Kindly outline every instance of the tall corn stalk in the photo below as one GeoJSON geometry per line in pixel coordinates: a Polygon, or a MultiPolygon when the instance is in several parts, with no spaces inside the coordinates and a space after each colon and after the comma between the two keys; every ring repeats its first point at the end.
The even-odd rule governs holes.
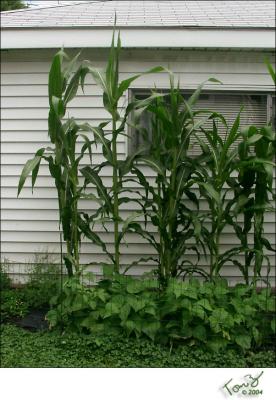
{"type": "Polygon", "coordinates": [[[80,231],[78,227],[78,202],[82,188],[79,188],[78,173],[78,167],[81,160],[87,150],[91,153],[91,146],[88,138],[84,135],[79,133],[79,127],[76,123],[73,118],[64,121],[67,105],[76,95],[83,70],[81,66],[75,71],[78,55],[74,58],[64,67],[63,60],[69,58],[62,49],[54,56],[50,70],[48,87],[49,93],[49,102],[48,131],[49,137],[53,147],[42,148],[37,151],[33,159],[27,161],[23,169],[19,180],[18,189],[18,196],[24,185],[28,175],[32,174],[32,188],[34,187],[42,159],[48,163],[50,173],[55,182],[58,197],[59,215],[59,221],[61,225],[63,234],[63,238],[66,243],[66,253],[64,256],[64,260],[68,275],[78,274],[80,270],[79,257],[80,231]],[[80,155],[77,154],[76,146],[77,142],[81,136],[84,141],[80,155]]]}
{"type": "MultiPolygon", "coordinates": [[[[159,97],[148,106],[147,110],[152,117],[151,122],[151,132],[140,128],[140,132],[148,143],[148,155],[137,155],[136,160],[152,169],[156,174],[156,187],[151,186],[139,167],[139,164],[132,168],[133,173],[137,175],[141,185],[150,196],[145,198],[148,216],[158,232],[158,241],[151,237],[149,238],[157,253],[158,265],[158,274],[161,284],[165,287],[170,277],[176,277],[191,272],[197,272],[205,276],[204,271],[197,267],[197,262],[193,263],[187,258],[186,254],[189,250],[195,254],[198,262],[201,254],[205,249],[202,239],[202,219],[199,213],[199,201],[192,187],[200,174],[204,174],[201,165],[206,156],[192,157],[189,153],[191,138],[204,124],[209,117],[209,113],[200,119],[196,119],[202,112],[193,110],[197,100],[200,95],[204,83],[200,85],[187,101],[182,96],[179,86],[175,87],[173,77],[170,73],[170,91],[167,97],[159,97]],[[195,210],[188,206],[189,201],[193,203],[195,210]]],[[[211,77],[210,81],[219,82],[211,77]]]]}
{"type": "Polygon", "coordinates": [[[272,174],[273,170],[271,137],[267,129],[258,130],[252,126],[248,132],[239,130],[240,113],[237,117],[233,125],[229,131],[223,116],[214,113],[213,130],[202,129],[206,138],[206,143],[197,137],[203,151],[209,158],[206,164],[207,174],[203,182],[199,182],[202,196],[208,201],[210,212],[209,217],[211,224],[211,230],[204,229],[205,241],[210,253],[210,278],[219,276],[221,268],[228,262],[232,262],[239,267],[247,283],[249,282],[249,266],[254,256],[255,264],[254,280],[259,275],[263,258],[262,245],[270,246],[262,236],[264,211],[268,209],[268,190],[272,191],[272,174]],[[225,252],[221,253],[221,235],[227,225],[232,226],[241,242],[240,246],[235,246],[225,252]],[[216,118],[223,122],[227,132],[225,140],[221,138],[217,128],[216,118]],[[248,240],[248,235],[254,223],[254,249],[250,248],[248,240]],[[237,221],[237,216],[244,214],[244,224],[243,229],[237,221]],[[240,263],[235,257],[243,253],[245,254],[245,263],[240,263]],[[255,155],[248,151],[253,144],[255,148],[255,155]],[[237,141],[243,134],[243,141],[237,146],[237,141]],[[239,172],[238,181],[233,176],[235,171],[239,172]],[[226,198],[229,193],[230,199],[226,198]]]}
{"type": "Polygon", "coordinates": [[[206,140],[202,140],[198,135],[195,135],[207,160],[204,166],[206,173],[203,179],[198,179],[201,195],[207,200],[209,207],[209,220],[211,224],[211,229],[209,230],[205,227],[203,231],[205,242],[209,249],[210,257],[210,278],[218,276],[223,265],[230,260],[233,256],[241,251],[241,246],[234,247],[223,253],[221,251],[221,236],[224,229],[227,224],[233,224],[232,220],[235,214],[236,199],[235,196],[230,200],[227,199],[227,194],[233,194],[237,183],[232,178],[232,174],[236,167],[238,155],[237,147],[234,145],[240,136],[239,126],[240,120],[240,114],[239,114],[230,130],[224,118],[221,114],[214,113],[211,117],[213,124],[212,129],[201,129],[205,136],[206,140]],[[218,130],[218,120],[226,130],[225,140],[223,140],[218,130]]]}
{"type": "MultiPolygon", "coordinates": [[[[243,214],[243,228],[236,220],[234,227],[237,235],[244,249],[244,263],[237,260],[232,260],[234,264],[238,266],[242,273],[246,283],[249,283],[249,273],[251,268],[253,268],[253,284],[256,284],[257,280],[263,279],[262,271],[263,261],[266,260],[268,267],[268,273],[270,265],[269,257],[264,253],[264,249],[275,252],[270,243],[265,237],[263,227],[265,212],[270,211],[276,212],[272,204],[272,199],[276,197],[272,187],[273,179],[273,170],[275,166],[273,162],[276,146],[275,133],[270,122],[267,126],[260,128],[253,126],[248,127],[242,131],[243,140],[239,145],[239,162],[238,166],[239,176],[236,191],[239,203],[243,202],[243,207],[241,211],[243,214]],[[254,244],[250,248],[248,237],[253,230],[254,238],[254,244]]],[[[266,61],[267,67],[275,85],[275,72],[270,63],[266,61]]]]}
{"type": "MultiPolygon", "coordinates": [[[[134,221],[137,217],[137,213],[124,220],[120,215],[120,206],[125,203],[136,202],[143,208],[143,206],[139,200],[127,196],[131,189],[125,189],[125,183],[131,180],[127,175],[131,168],[133,158],[128,158],[125,160],[118,160],[118,137],[121,135],[126,136],[125,132],[128,116],[133,110],[143,109],[156,96],[151,96],[145,101],[140,101],[131,102],[120,116],[119,106],[119,102],[132,82],[144,74],[135,75],[125,80],[119,82],[119,58],[121,46],[120,33],[118,34],[116,46],[115,43],[115,31],[114,29],[108,62],[105,70],[101,70],[93,67],[88,60],[85,65],[85,71],[82,78],[83,83],[86,74],[91,74],[94,80],[101,88],[103,92],[103,105],[110,115],[110,120],[103,123],[96,127],[92,127],[88,124],[81,125],[81,129],[92,132],[94,136],[94,142],[101,145],[105,159],[102,164],[95,166],[86,166],[80,170],[85,179],[85,185],[92,184],[97,190],[98,198],[95,200],[100,202],[100,206],[97,212],[92,216],[82,213],[83,217],[81,222],[83,233],[95,243],[99,242],[110,261],[113,268],[114,272],[119,273],[121,264],[120,255],[120,245],[124,237],[128,232],[141,231],[140,223],[134,221]],[[100,222],[104,224],[108,221],[112,222],[113,226],[113,233],[114,247],[113,252],[109,252],[106,246],[99,236],[93,239],[93,228],[90,223],[100,222]],[[101,170],[107,166],[111,166],[112,170],[112,187],[109,191],[104,185],[101,178],[101,170]],[[110,132],[106,130],[111,122],[111,139],[108,138],[110,132]]],[[[152,73],[161,72],[164,68],[156,67],[144,73],[152,73]]]]}
{"type": "Polygon", "coordinates": [[[242,210],[244,217],[243,230],[236,221],[234,225],[235,230],[244,247],[245,253],[245,257],[244,264],[236,260],[232,261],[241,269],[246,282],[249,283],[249,273],[252,262],[254,259],[253,276],[253,283],[256,284],[257,280],[262,278],[262,269],[264,258],[267,262],[269,268],[270,263],[268,256],[264,254],[264,248],[270,251],[275,251],[269,242],[264,236],[263,226],[265,211],[276,211],[272,206],[273,191],[272,187],[274,166],[273,161],[275,150],[275,134],[269,126],[259,129],[253,126],[251,126],[243,131],[243,142],[239,144],[239,153],[240,161],[238,165],[239,171],[239,181],[240,187],[238,190],[240,203],[243,200],[244,205],[242,210]],[[249,249],[248,236],[253,227],[254,237],[254,246],[249,249]]]}

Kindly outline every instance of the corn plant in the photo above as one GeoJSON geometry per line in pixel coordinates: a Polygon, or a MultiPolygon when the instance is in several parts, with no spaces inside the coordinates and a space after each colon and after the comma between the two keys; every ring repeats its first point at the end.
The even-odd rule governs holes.
{"type": "MultiPolygon", "coordinates": [[[[274,211],[271,200],[275,196],[272,189],[273,175],[273,160],[275,153],[276,141],[271,122],[268,126],[261,128],[253,126],[248,127],[242,131],[242,141],[239,145],[238,149],[239,153],[238,180],[235,191],[238,203],[242,204],[243,224],[242,228],[236,221],[233,225],[238,238],[239,238],[244,249],[244,262],[233,259],[233,263],[239,267],[247,284],[249,283],[249,270],[253,267],[253,283],[255,284],[258,279],[263,279],[261,274],[264,258],[268,266],[268,274],[270,265],[269,257],[264,253],[264,249],[271,251],[275,251],[269,242],[264,236],[263,225],[265,212],[270,211],[274,211]],[[254,240],[253,247],[249,245],[248,236],[252,231],[254,235],[254,240]]],[[[275,84],[275,72],[270,63],[266,61],[268,70],[275,84]]]]}
{"type": "Polygon", "coordinates": [[[213,130],[202,129],[207,139],[205,143],[197,136],[199,142],[204,153],[209,154],[210,157],[206,163],[207,174],[204,181],[198,182],[203,197],[208,201],[210,212],[211,230],[204,229],[205,241],[209,248],[210,256],[210,278],[218,276],[223,265],[228,262],[232,262],[240,268],[247,283],[249,279],[249,266],[254,256],[255,260],[255,276],[259,275],[263,258],[262,248],[264,244],[269,248],[269,243],[262,237],[263,227],[263,214],[268,206],[268,200],[267,189],[272,190],[272,180],[273,164],[270,160],[272,156],[272,147],[270,143],[272,139],[268,130],[251,127],[247,133],[243,132],[243,141],[237,146],[237,139],[242,137],[239,127],[240,115],[239,113],[230,131],[222,115],[213,114],[213,130]],[[233,226],[241,244],[221,253],[220,246],[222,233],[226,225],[233,226]],[[217,117],[222,122],[226,130],[225,141],[219,135],[216,121],[217,117]],[[254,223],[254,249],[250,248],[248,242],[248,235],[254,223]],[[237,222],[237,217],[241,212],[244,216],[244,225],[242,229],[237,222]],[[234,258],[241,253],[245,253],[245,261],[244,265],[234,258]],[[255,145],[255,154],[249,154],[250,145],[255,145]],[[233,176],[234,171],[239,172],[238,182],[233,176]],[[229,193],[231,198],[226,198],[229,193]]]}
{"type": "Polygon", "coordinates": [[[235,231],[243,246],[245,251],[244,264],[234,259],[233,263],[238,266],[243,274],[246,283],[249,283],[249,271],[252,263],[254,260],[253,275],[253,283],[256,283],[257,279],[261,279],[261,272],[264,259],[266,259],[268,266],[268,273],[270,264],[268,256],[264,254],[264,248],[270,251],[274,251],[268,240],[264,236],[263,227],[265,211],[275,211],[271,203],[273,196],[272,184],[273,180],[273,159],[275,152],[275,134],[269,126],[259,129],[253,126],[250,126],[242,132],[243,140],[239,145],[239,157],[240,161],[238,165],[239,175],[239,184],[236,190],[238,202],[243,204],[242,210],[243,216],[243,229],[236,221],[234,224],[235,231]],[[249,248],[248,240],[248,236],[253,229],[254,243],[253,247],[249,248]]]}
{"type": "MultiPolygon", "coordinates": [[[[255,202],[254,207],[254,247],[255,253],[254,276],[255,281],[261,274],[261,270],[264,257],[269,261],[268,257],[264,256],[263,248],[273,251],[273,249],[263,234],[264,213],[268,210],[276,210],[271,205],[269,194],[274,194],[272,186],[273,182],[273,170],[275,166],[272,162],[275,156],[276,142],[276,137],[271,125],[266,127],[261,128],[258,133],[261,137],[255,143],[255,155],[257,160],[261,162],[257,164],[259,168],[256,168],[255,202]]],[[[275,71],[269,62],[267,62],[267,67],[274,84],[276,83],[275,76],[275,71]]]]}
{"type": "MultiPolygon", "coordinates": [[[[101,88],[103,92],[103,105],[110,115],[110,120],[104,122],[97,127],[91,127],[88,123],[81,126],[81,130],[90,131],[94,136],[94,141],[102,146],[103,153],[105,160],[102,164],[94,166],[86,166],[80,170],[85,179],[85,186],[91,184],[96,187],[98,196],[95,200],[99,202],[99,209],[94,215],[90,216],[82,212],[81,227],[84,234],[94,242],[101,245],[109,259],[113,268],[117,274],[120,270],[120,245],[125,235],[129,232],[138,231],[143,231],[139,223],[134,221],[137,217],[137,213],[131,216],[124,221],[120,215],[120,206],[125,203],[136,202],[143,208],[143,206],[139,199],[134,199],[126,195],[132,190],[125,188],[125,183],[131,180],[127,175],[131,168],[132,158],[125,160],[118,160],[118,153],[117,149],[119,136],[124,134],[128,116],[133,110],[143,109],[157,96],[156,94],[143,101],[134,101],[127,106],[122,115],[120,115],[118,103],[130,85],[135,79],[139,78],[142,74],[136,75],[119,82],[119,57],[121,45],[119,32],[116,45],[115,44],[115,30],[114,30],[108,62],[105,70],[101,70],[93,67],[88,60],[85,64],[84,73],[82,77],[83,83],[85,75],[90,74],[94,80],[101,88]],[[95,237],[91,223],[100,222],[104,224],[108,221],[112,221],[114,229],[114,249],[113,253],[109,252],[99,236],[95,237]],[[104,185],[101,178],[101,170],[107,166],[111,166],[112,170],[112,187],[109,191],[104,185]],[[108,123],[111,123],[111,139],[107,138],[110,133],[107,129],[108,123]]],[[[156,67],[144,73],[152,73],[161,72],[164,68],[156,67]]]]}
{"type": "MultiPolygon", "coordinates": [[[[157,271],[160,281],[165,288],[170,277],[175,277],[192,272],[196,272],[206,276],[203,270],[197,267],[197,262],[193,263],[188,259],[186,253],[190,251],[194,253],[198,261],[205,248],[201,233],[203,219],[199,212],[199,202],[192,185],[198,180],[197,176],[205,172],[201,168],[201,162],[206,158],[205,154],[193,158],[189,153],[191,136],[200,129],[209,118],[209,112],[203,118],[197,118],[206,111],[194,111],[193,109],[200,94],[204,83],[200,85],[187,101],[182,95],[179,86],[175,87],[173,77],[171,73],[170,78],[170,91],[167,96],[159,97],[146,108],[151,118],[150,130],[137,126],[138,130],[148,144],[147,156],[138,154],[135,160],[151,168],[156,174],[155,187],[151,186],[139,167],[139,164],[133,167],[132,171],[138,178],[142,186],[150,196],[145,198],[145,202],[148,216],[158,232],[158,240],[153,237],[149,238],[157,253],[158,267],[157,271]],[[189,201],[194,205],[194,209],[188,206],[189,201]]],[[[211,78],[210,81],[219,82],[211,78]]]]}
{"type": "Polygon", "coordinates": [[[255,129],[250,128],[249,130],[242,130],[242,141],[238,146],[238,150],[240,165],[237,181],[233,177],[232,180],[233,184],[234,200],[240,207],[236,207],[236,212],[230,222],[234,228],[236,234],[239,239],[244,250],[244,258],[243,263],[235,259],[232,259],[233,264],[239,268],[247,285],[249,282],[249,276],[250,268],[254,255],[254,247],[249,245],[249,235],[252,229],[253,224],[254,210],[253,212],[254,204],[255,182],[255,172],[254,168],[246,163],[249,161],[250,153],[250,145],[254,143],[254,140],[257,140],[255,129]],[[242,223],[238,222],[238,215],[242,215],[243,219],[242,223]]]}
{"type": "Polygon", "coordinates": [[[237,206],[235,196],[230,202],[227,198],[227,193],[233,193],[236,185],[236,181],[232,179],[232,174],[235,169],[238,155],[237,147],[233,146],[236,142],[240,135],[239,127],[240,119],[239,113],[230,131],[223,116],[218,114],[214,113],[211,118],[213,125],[212,129],[200,128],[205,135],[206,141],[201,139],[196,133],[195,135],[203,152],[208,157],[205,166],[205,174],[202,180],[199,179],[198,183],[201,194],[207,201],[209,206],[209,218],[211,225],[211,229],[204,228],[203,233],[206,244],[209,248],[210,260],[210,278],[218,276],[223,265],[231,259],[233,255],[238,254],[241,250],[241,246],[235,247],[221,254],[221,236],[224,229],[227,224],[232,224],[233,213],[235,213],[234,207],[237,206]],[[226,130],[225,141],[218,131],[218,120],[226,130]]]}
{"type": "Polygon", "coordinates": [[[78,167],[81,160],[87,150],[91,153],[91,144],[86,136],[79,132],[79,128],[73,118],[63,121],[66,113],[66,106],[76,95],[83,70],[81,66],[75,71],[78,55],[74,58],[64,67],[63,60],[69,58],[62,49],[54,56],[49,75],[49,103],[48,132],[53,147],[42,148],[37,151],[33,159],[27,161],[23,169],[19,180],[18,189],[18,195],[19,195],[29,174],[32,176],[32,189],[34,187],[42,159],[48,163],[50,173],[55,182],[58,197],[59,213],[59,221],[61,225],[63,233],[63,238],[66,243],[66,254],[63,256],[69,277],[80,271],[79,258],[80,232],[78,225],[78,201],[82,190],[79,186],[78,177],[78,167]],[[79,138],[84,140],[80,155],[77,154],[76,145],[79,138]]]}

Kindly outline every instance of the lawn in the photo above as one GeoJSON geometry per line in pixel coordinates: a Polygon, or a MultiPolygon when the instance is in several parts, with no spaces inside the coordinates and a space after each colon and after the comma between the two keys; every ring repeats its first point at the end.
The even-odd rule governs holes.
{"type": "Polygon", "coordinates": [[[91,368],[131,368],[156,368],[160,367],[173,368],[205,368],[211,367],[224,368],[235,367],[239,368],[252,367],[259,368],[276,367],[274,351],[260,351],[256,353],[250,352],[244,354],[231,350],[224,351],[220,353],[210,353],[198,348],[194,348],[187,346],[181,346],[172,349],[153,343],[146,339],[134,339],[121,336],[113,336],[106,334],[102,337],[93,335],[67,334],[62,335],[57,332],[30,332],[12,325],[4,324],[1,329],[1,368],[60,368],[78,368],[82,367],[91,368]]]}

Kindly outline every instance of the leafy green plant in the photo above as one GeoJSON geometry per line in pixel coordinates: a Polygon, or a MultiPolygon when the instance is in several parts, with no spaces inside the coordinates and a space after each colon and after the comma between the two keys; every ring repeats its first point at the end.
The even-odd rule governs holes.
{"type": "Polygon", "coordinates": [[[78,203],[82,190],[79,186],[78,179],[78,167],[87,149],[91,157],[91,144],[85,134],[79,132],[79,127],[72,117],[64,122],[67,104],[75,97],[83,71],[82,65],[75,71],[78,55],[74,58],[64,67],[63,60],[69,58],[64,51],[60,50],[54,57],[52,63],[49,75],[49,104],[48,131],[50,140],[54,147],[41,148],[36,153],[34,158],[27,161],[23,169],[19,180],[18,189],[18,196],[21,191],[28,175],[31,173],[32,177],[32,188],[34,187],[42,159],[48,163],[50,173],[55,182],[58,198],[60,223],[62,227],[63,234],[63,238],[66,243],[66,253],[63,258],[67,269],[68,275],[72,276],[74,272],[80,273],[79,256],[79,247],[81,236],[78,224],[78,203]],[[77,153],[76,146],[79,139],[85,140],[79,156],[77,153]]]}
{"type": "Polygon", "coordinates": [[[116,334],[125,333],[126,335],[139,337],[146,336],[152,340],[171,346],[182,343],[186,343],[190,346],[201,346],[217,352],[226,347],[240,348],[245,351],[253,348],[257,348],[265,344],[273,343],[273,333],[275,336],[275,319],[272,315],[275,311],[275,299],[267,288],[257,293],[254,288],[240,284],[233,288],[227,286],[227,282],[223,280],[201,283],[195,279],[183,282],[176,279],[170,279],[165,291],[158,290],[158,282],[154,280],[136,280],[126,276],[115,274],[112,279],[105,279],[93,288],[84,287],[76,278],[67,280],[62,294],[53,299],[53,309],[46,315],[51,327],[60,327],[68,331],[89,332],[96,334],[110,332],[116,334]]]}
{"type": "Polygon", "coordinates": [[[75,279],[70,279],[65,283],[63,293],[51,300],[54,308],[46,315],[51,327],[58,326],[64,326],[72,330],[83,331],[88,331],[93,333],[102,332],[109,332],[120,333],[122,330],[129,335],[134,334],[138,337],[144,334],[153,339],[160,325],[158,318],[158,288],[158,284],[157,280],[139,281],[123,275],[115,274],[112,280],[108,279],[103,280],[96,287],[90,288],[85,287],[75,279]]]}
{"type": "Polygon", "coordinates": [[[19,0],[2,0],[0,6],[0,11],[7,11],[21,9],[29,7],[23,1],[19,0]]]}
{"type": "MultiPolygon", "coordinates": [[[[206,277],[205,272],[199,269],[184,256],[187,251],[195,252],[198,260],[205,247],[201,237],[202,216],[199,212],[199,200],[192,187],[197,180],[197,175],[201,173],[201,163],[206,158],[205,154],[193,158],[189,153],[191,138],[209,118],[210,114],[206,116],[206,111],[195,111],[194,107],[203,87],[204,83],[200,85],[187,101],[181,93],[179,86],[175,88],[173,77],[170,73],[170,93],[166,96],[159,97],[147,107],[147,111],[151,117],[150,130],[139,127],[139,118],[136,124],[136,128],[144,138],[148,146],[146,151],[147,155],[139,154],[135,157],[136,161],[151,168],[156,174],[156,185],[152,186],[139,168],[139,164],[132,167],[132,171],[137,177],[146,194],[144,198],[147,215],[158,231],[158,239],[147,233],[146,237],[156,250],[158,259],[158,274],[161,284],[166,287],[169,278],[178,276],[189,271],[198,272],[206,277]],[[193,203],[195,210],[187,206],[189,201],[193,203]],[[204,114],[204,118],[199,114],[204,114]]],[[[210,82],[219,82],[213,78],[209,78],[210,82]]]]}
{"type": "Polygon", "coordinates": [[[201,285],[194,279],[189,282],[183,282],[171,281],[167,289],[163,306],[161,310],[161,316],[164,320],[164,340],[185,340],[191,345],[198,343],[214,351],[218,351],[226,347],[240,347],[243,351],[256,347],[273,340],[275,333],[273,314],[275,309],[275,297],[271,296],[270,292],[267,288],[258,293],[247,285],[238,284],[233,288],[228,287],[226,280],[217,280],[201,285]]]}

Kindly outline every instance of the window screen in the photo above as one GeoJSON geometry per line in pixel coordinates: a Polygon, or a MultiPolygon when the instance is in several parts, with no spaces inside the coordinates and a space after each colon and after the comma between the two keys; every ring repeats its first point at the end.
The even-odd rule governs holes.
{"type": "MultiPolygon", "coordinates": [[[[229,126],[231,127],[242,106],[244,107],[241,115],[240,126],[243,127],[250,125],[254,125],[258,127],[264,126],[267,122],[267,96],[263,95],[219,93],[202,94],[194,109],[206,109],[220,113],[224,116],[229,126]]],[[[135,130],[131,130],[128,149],[130,154],[137,150],[143,143],[142,137],[135,130]]],[[[141,125],[147,129],[150,129],[150,113],[144,112],[141,118],[141,125]]],[[[197,155],[200,151],[200,147],[196,142],[191,141],[191,154],[197,155]]],[[[222,137],[225,136],[225,129],[222,125],[218,124],[219,131],[222,137]]],[[[137,93],[134,97],[141,98],[146,97],[146,94],[137,93]]],[[[212,127],[212,122],[207,122],[205,126],[207,129],[212,127]]],[[[205,137],[203,133],[201,137],[205,137]]],[[[190,97],[188,95],[183,97],[190,97]]]]}

